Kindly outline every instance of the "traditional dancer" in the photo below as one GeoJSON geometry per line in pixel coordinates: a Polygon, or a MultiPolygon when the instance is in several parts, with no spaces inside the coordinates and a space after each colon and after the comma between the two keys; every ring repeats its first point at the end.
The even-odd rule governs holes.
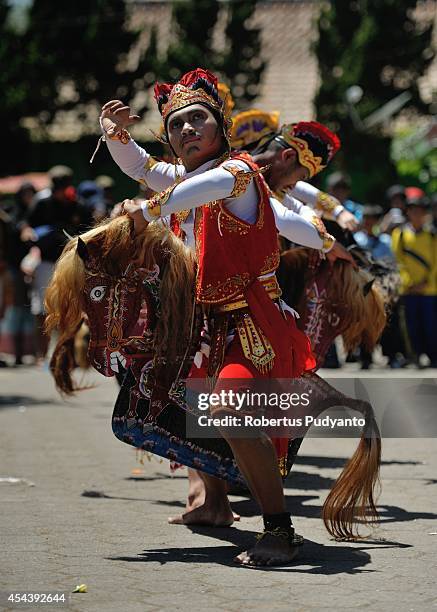
{"type": "MultiPolygon", "coordinates": [[[[274,219],[270,206],[268,192],[256,166],[248,157],[235,155],[229,160],[229,146],[226,136],[227,126],[222,114],[214,77],[206,71],[197,70],[187,75],[174,87],[166,85],[156,87],[156,93],[170,145],[176,154],[183,159],[185,168],[177,168],[180,176],[193,173],[190,177],[154,197],[141,206],[133,203],[125,205],[138,231],[155,218],[196,208],[195,230],[198,271],[196,286],[196,300],[204,306],[212,339],[205,374],[217,380],[217,386],[226,378],[296,377],[314,364],[307,339],[297,329],[293,318],[287,313],[281,313],[273,300],[279,298],[279,290],[274,275],[279,259],[274,219]],[[235,336],[230,345],[226,347],[227,334],[235,336]]],[[[282,486],[274,447],[268,438],[243,439],[227,437],[240,469],[262,509],[265,523],[265,536],[259,540],[252,550],[239,556],[238,560],[243,563],[268,565],[290,561],[297,551],[290,514],[286,512],[282,486]]],[[[202,474],[206,488],[205,506],[212,495],[214,501],[225,494],[224,483],[202,474]]],[[[195,508],[194,513],[199,514],[203,510],[195,508]]],[[[148,170],[157,173],[156,166],[148,170]]],[[[171,166],[165,168],[167,177],[171,166]]],[[[177,175],[170,178],[172,184],[177,175]]]]}
{"type": "MultiPolygon", "coordinates": [[[[322,365],[327,351],[336,336],[342,334],[347,350],[353,350],[361,341],[369,351],[373,349],[381,335],[386,323],[385,305],[391,300],[378,285],[373,286],[374,277],[364,270],[361,261],[359,268],[351,254],[337,241],[328,254],[328,262],[315,259],[309,250],[292,249],[282,254],[279,278],[283,293],[291,305],[297,308],[301,315],[299,325],[311,339],[318,366],[322,365]],[[334,261],[341,259],[334,267],[334,261]]],[[[254,148],[252,155],[259,166],[269,165],[265,175],[269,186],[281,203],[272,199],[277,227],[282,235],[291,240],[288,230],[290,216],[294,211],[327,232],[318,216],[337,222],[341,229],[356,228],[355,218],[338,201],[309,184],[295,180],[307,170],[307,178],[311,178],[327,166],[339,144],[326,127],[316,122],[304,122],[284,125],[274,133],[265,131],[274,123],[274,118],[260,111],[249,111],[250,120],[249,124],[244,113],[237,115],[233,130],[240,143],[245,141],[250,148],[254,148]],[[253,145],[259,129],[263,137],[253,145]],[[307,201],[311,207],[303,205],[301,201],[307,201]]]]}
{"type": "MultiPolygon", "coordinates": [[[[280,127],[279,120],[279,113],[254,109],[241,112],[232,117],[231,144],[234,149],[247,150],[258,157],[258,162],[272,164],[265,176],[270,187],[285,207],[312,220],[311,212],[301,204],[307,205],[323,218],[335,221],[343,229],[354,231],[359,226],[356,218],[334,197],[322,191],[305,181],[299,179],[294,185],[290,185],[290,152],[284,153],[287,149],[293,150],[303,159],[304,150],[299,148],[297,139],[294,147],[289,144],[293,133],[295,138],[299,138],[302,133],[316,161],[308,166],[310,177],[326,167],[321,161],[320,152],[326,159],[326,152],[320,142],[322,133],[327,128],[316,122],[302,122],[295,124],[287,124],[280,127]]],[[[328,163],[335,153],[332,149],[328,163]]],[[[285,213],[279,209],[278,214],[285,213]]]]}
{"type": "MultiPolygon", "coordinates": [[[[130,108],[125,106],[119,101],[111,101],[103,107],[102,126],[105,130],[108,147],[114,159],[126,173],[140,182],[146,182],[148,186],[155,190],[171,185],[171,180],[176,180],[177,176],[184,176],[185,168],[171,166],[154,160],[130,138],[125,129],[136,118],[130,114],[130,108]]],[[[330,251],[334,258],[333,240],[315,214],[310,208],[304,206],[296,207],[296,212],[288,210],[272,198],[271,202],[275,215],[275,225],[280,228],[287,237],[295,242],[326,252],[330,251]],[[307,220],[313,227],[304,222],[305,216],[307,212],[307,220]],[[296,213],[302,218],[297,218],[296,213]]],[[[183,515],[169,518],[169,522],[191,524],[198,521],[205,522],[199,511],[191,512],[203,503],[203,486],[190,469],[189,474],[189,490],[186,511],[183,515]]],[[[188,209],[167,216],[173,230],[177,235],[182,236],[187,244],[194,247],[194,210],[188,209]]],[[[308,169],[287,153],[285,162],[278,173],[278,165],[275,161],[273,176],[275,180],[280,177],[286,186],[311,173],[308,169]]],[[[296,449],[288,440],[276,441],[283,478],[289,472],[296,449]]],[[[319,124],[313,123],[324,139],[324,143],[319,141],[319,147],[325,147],[324,155],[326,160],[335,153],[336,147],[331,147],[332,143],[336,144],[336,137],[319,124]]],[[[212,195],[208,193],[203,197],[207,198],[212,195]]],[[[343,257],[351,258],[347,254],[343,257]]]]}
{"type": "MultiPolygon", "coordinates": [[[[274,274],[279,258],[274,220],[269,203],[269,194],[258,168],[247,155],[239,154],[229,157],[226,135],[226,125],[216,91],[216,81],[210,73],[199,69],[184,76],[176,86],[163,85],[156,90],[170,147],[183,159],[184,166],[156,163],[145,153],[145,179],[152,188],[160,180],[160,188],[169,187],[142,205],[127,202],[124,207],[135,222],[137,230],[144,228],[148,221],[167,214],[179,215],[185,210],[196,209],[195,234],[199,269],[196,286],[197,301],[204,306],[212,338],[206,373],[220,381],[229,376],[252,379],[267,376],[297,376],[313,363],[306,338],[299,333],[291,316],[280,311],[274,301],[279,296],[274,274]],[[233,341],[226,347],[226,331],[234,331],[233,341]],[[176,185],[172,184],[178,175],[185,179],[176,185]],[[291,360],[290,346],[294,349],[291,360]]],[[[252,550],[239,556],[239,561],[250,564],[268,564],[281,563],[294,557],[296,545],[289,515],[285,512],[282,488],[273,447],[268,440],[240,440],[228,438],[240,468],[265,514],[266,533],[252,550]]],[[[110,125],[108,135],[122,143],[131,141],[125,131],[110,125]]],[[[323,247],[323,240],[310,224],[304,230],[323,247]]],[[[206,478],[207,494],[220,489],[221,485],[206,478]]],[[[124,112],[122,104],[110,104],[111,112],[124,112]]]]}
{"type": "MultiPolygon", "coordinates": [[[[336,336],[343,333],[348,349],[352,349],[365,333],[364,342],[371,351],[385,326],[384,301],[377,287],[365,288],[372,278],[367,272],[357,271],[354,259],[340,244],[334,242],[319,218],[335,219],[341,228],[355,229],[355,218],[335,199],[300,179],[314,176],[330,162],[338,147],[338,139],[324,126],[316,122],[303,122],[285,125],[278,131],[278,114],[254,110],[241,113],[232,119],[231,144],[251,148],[256,144],[255,159],[258,165],[269,165],[264,177],[275,197],[270,199],[275,216],[275,223],[281,235],[292,242],[312,247],[307,253],[291,252],[282,258],[280,279],[282,291],[293,298],[293,307],[299,307],[302,316],[298,324],[310,336],[318,365],[323,363],[326,351],[336,336]],[[321,243],[308,234],[308,228],[301,224],[297,233],[296,214],[313,224],[322,239],[331,265],[338,259],[343,260],[345,269],[334,269],[338,282],[330,284],[328,292],[325,285],[332,272],[319,258],[315,249],[320,249],[321,243]],[[328,302],[338,305],[333,309],[328,302]]],[[[170,183],[169,175],[175,178],[175,169],[153,159],[130,138],[125,128],[140,118],[130,114],[130,108],[119,101],[113,101],[103,106],[102,121],[108,131],[107,144],[113,158],[124,172],[139,182],[146,182],[152,188],[157,190],[170,183]],[[120,129],[124,130],[122,141],[110,139],[120,129]]],[[[169,216],[172,229],[194,249],[194,212],[188,209],[169,216]]],[[[233,110],[228,90],[222,98],[228,111],[233,110]]]]}

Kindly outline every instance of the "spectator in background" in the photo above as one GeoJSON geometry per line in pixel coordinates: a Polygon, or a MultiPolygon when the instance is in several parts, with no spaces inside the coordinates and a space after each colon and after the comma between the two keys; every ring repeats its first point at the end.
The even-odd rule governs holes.
{"type": "Polygon", "coordinates": [[[387,189],[386,194],[386,198],[388,205],[388,209],[398,209],[405,213],[406,203],[406,197],[405,188],[400,185],[393,185],[387,189]]]}
{"type": "Polygon", "coordinates": [[[362,205],[350,199],[351,191],[351,181],[349,176],[340,172],[335,172],[329,176],[327,180],[327,191],[339,200],[342,205],[360,221],[362,220],[362,205]]]}
{"type": "Polygon", "coordinates": [[[389,227],[393,228],[395,224],[400,225],[405,222],[406,197],[405,188],[400,185],[392,185],[386,192],[386,198],[388,210],[381,221],[380,227],[382,233],[388,232],[389,227]]]}
{"type": "MultiPolygon", "coordinates": [[[[2,324],[6,310],[12,304],[13,300],[12,289],[12,279],[9,273],[6,258],[6,254],[8,250],[9,242],[9,225],[11,220],[9,215],[0,206],[0,324],[2,324]]],[[[0,359],[0,367],[6,367],[7,363],[0,359]]]]}
{"type": "MultiPolygon", "coordinates": [[[[382,217],[383,213],[383,208],[378,205],[364,205],[362,211],[362,222],[361,229],[354,234],[354,239],[359,246],[369,251],[372,257],[376,260],[389,260],[393,261],[394,257],[391,247],[391,238],[389,234],[384,233],[380,233],[378,224],[382,217]]],[[[361,369],[369,369],[372,362],[372,355],[361,345],[360,350],[361,369]]],[[[393,355],[389,355],[389,362],[391,367],[396,367],[396,350],[393,355]]]]}
{"type": "Polygon", "coordinates": [[[103,189],[97,186],[96,182],[89,180],[87,180],[80,183],[77,188],[77,196],[78,202],[84,206],[92,216],[95,222],[99,222],[106,217],[106,209],[103,192],[103,189]]]}
{"type": "Polygon", "coordinates": [[[98,187],[103,190],[103,196],[106,214],[104,215],[109,217],[116,203],[113,191],[114,186],[115,182],[110,176],[105,175],[101,175],[95,178],[95,182],[98,187]]]}
{"type": "Polygon", "coordinates": [[[30,255],[25,265],[29,272],[33,271],[33,281],[31,299],[31,305],[32,313],[37,317],[37,355],[41,360],[45,357],[48,346],[48,339],[43,331],[44,321],[44,299],[45,291],[52,273],[55,261],[58,259],[67,240],[64,231],[71,236],[90,229],[94,222],[91,211],[85,206],[77,202],[75,189],[72,184],[73,174],[71,169],[65,166],[56,166],[49,171],[51,182],[50,196],[36,199],[27,217],[27,225],[23,227],[21,236],[23,240],[32,240],[37,248],[30,255]],[[38,262],[38,248],[41,256],[38,262]]]}
{"type": "Polygon", "coordinates": [[[398,208],[392,208],[385,214],[380,223],[380,229],[381,233],[391,235],[392,231],[397,227],[404,225],[406,222],[406,218],[403,212],[398,208]]]}
{"type": "Polygon", "coordinates": [[[5,257],[12,284],[12,299],[5,310],[3,320],[0,326],[0,351],[14,355],[16,365],[22,364],[22,355],[35,353],[34,342],[34,319],[30,310],[30,280],[22,271],[20,266],[21,262],[31,248],[31,243],[23,242],[20,237],[22,228],[27,224],[25,220],[29,212],[36,191],[31,183],[23,183],[15,196],[14,206],[8,210],[10,221],[8,225],[8,247],[5,257]]]}
{"type": "MultiPolygon", "coordinates": [[[[406,327],[404,311],[405,309],[400,300],[396,299],[390,311],[387,324],[380,341],[383,353],[388,359],[388,363],[391,369],[396,369],[404,367],[408,364],[406,356],[411,354],[411,350],[406,327]]],[[[407,222],[401,208],[393,207],[384,215],[379,227],[381,235],[387,236],[391,243],[391,236],[394,229],[402,226],[407,222]]],[[[392,257],[396,260],[395,255],[391,249],[392,257]]]]}
{"type": "Polygon", "coordinates": [[[15,195],[15,203],[12,209],[9,210],[14,223],[18,226],[23,223],[26,219],[32,206],[36,194],[36,190],[32,183],[28,182],[23,182],[15,195]]]}
{"type": "MultiPolygon", "coordinates": [[[[350,177],[340,172],[335,172],[327,178],[327,192],[339,200],[343,207],[355,216],[359,222],[362,218],[362,206],[350,199],[351,189],[351,182],[350,177]]],[[[347,247],[354,243],[353,237],[351,232],[342,230],[338,225],[326,220],[325,224],[328,231],[331,234],[342,244],[347,247]]],[[[323,368],[340,368],[341,366],[337,353],[335,343],[333,343],[327,352],[323,368]]]]}
{"type": "MultiPolygon", "coordinates": [[[[53,177],[67,175],[73,176],[72,170],[67,166],[60,165],[56,165],[49,169],[48,173],[47,173],[50,179],[53,180],[53,177]]],[[[49,186],[43,189],[36,193],[33,202],[34,207],[40,200],[50,197],[52,193],[52,188],[50,184],[49,186]]]]}
{"type": "Polygon", "coordinates": [[[437,367],[437,237],[431,221],[429,204],[424,197],[412,197],[407,194],[406,211],[408,222],[405,226],[394,229],[392,235],[392,248],[399,266],[401,277],[401,292],[405,306],[406,320],[409,336],[416,355],[417,363],[420,368],[420,356],[425,353],[429,357],[431,367],[437,367]]]}
{"type": "Polygon", "coordinates": [[[354,234],[354,238],[359,246],[369,251],[375,259],[386,259],[393,260],[394,257],[391,248],[391,239],[390,235],[381,232],[378,226],[383,214],[383,210],[381,206],[377,205],[365,205],[362,209],[362,222],[361,229],[354,234]]]}
{"type": "Polygon", "coordinates": [[[425,193],[421,188],[414,186],[410,186],[405,188],[406,205],[407,203],[411,201],[417,201],[426,198],[426,194],[425,193]]]}

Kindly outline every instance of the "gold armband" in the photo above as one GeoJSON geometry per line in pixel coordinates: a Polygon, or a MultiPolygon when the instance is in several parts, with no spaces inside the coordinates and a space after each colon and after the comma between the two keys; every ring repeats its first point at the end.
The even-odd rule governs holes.
{"type": "Polygon", "coordinates": [[[321,212],[334,219],[334,211],[340,203],[334,198],[328,194],[324,192],[320,192],[317,197],[315,206],[316,210],[320,210],[321,212]]]}
{"type": "Polygon", "coordinates": [[[161,212],[162,206],[167,202],[178,183],[176,182],[165,190],[161,192],[156,194],[147,200],[146,206],[149,214],[153,217],[161,217],[161,212]]]}
{"type": "Polygon", "coordinates": [[[243,170],[235,166],[224,166],[222,167],[233,175],[235,179],[235,183],[231,194],[227,197],[232,198],[237,198],[244,194],[253,177],[259,174],[259,171],[249,171],[243,170]]]}
{"type": "Polygon", "coordinates": [[[152,169],[155,165],[159,163],[158,160],[157,160],[151,156],[149,156],[145,164],[144,165],[144,169],[146,172],[152,169]]]}
{"type": "Polygon", "coordinates": [[[323,238],[323,246],[322,248],[325,253],[330,251],[333,246],[335,242],[335,238],[331,235],[328,232],[323,238]]]}
{"type": "Polygon", "coordinates": [[[335,241],[335,238],[327,232],[326,228],[321,219],[314,214],[311,222],[316,229],[322,241],[322,250],[325,252],[329,251],[332,247],[335,241]]]}

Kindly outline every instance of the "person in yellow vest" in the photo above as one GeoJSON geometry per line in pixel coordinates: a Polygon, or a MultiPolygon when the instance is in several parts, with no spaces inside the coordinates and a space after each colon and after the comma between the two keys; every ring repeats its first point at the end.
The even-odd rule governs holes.
{"type": "Polygon", "coordinates": [[[422,354],[426,354],[429,358],[431,367],[437,367],[437,234],[431,223],[427,201],[423,198],[415,198],[407,201],[406,211],[408,222],[403,226],[395,229],[392,234],[392,248],[399,266],[401,277],[401,292],[405,306],[407,329],[419,365],[419,359],[422,354]]]}

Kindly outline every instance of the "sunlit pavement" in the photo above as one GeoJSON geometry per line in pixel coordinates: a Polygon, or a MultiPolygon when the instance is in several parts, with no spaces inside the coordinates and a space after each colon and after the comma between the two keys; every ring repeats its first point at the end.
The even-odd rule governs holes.
{"type": "MultiPolygon", "coordinates": [[[[297,530],[308,540],[299,558],[289,569],[253,570],[233,566],[232,557],[251,542],[261,527],[254,503],[246,497],[231,497],[234,508],[243,518],[235,527],[216,529],[168,526],[167,516],[182,511],[187,488],[186,471],[180,470],[170,477],[168,463],[154,459],[138,464],[134,450],[116,440],[111,431],[110,417],[117,390],[115,381],[86,375],[98,385],[65,403],[58,395],[46,370],[29,367],[0,369],[0,568],[0,589],[25,592],[72,591],[78,584],[87,584],[87,592],[71,595],[71,609],[84,611],[241,610],[390,610],[433,610],[437,605],[435,566],[437,538],[437,459],[434,439],[391,439],[383,440],[382,493],[379,499],[381,523],[366,540],[358,543],[334,542],[324,528],[320,516],[321,504],[345,460],[357,445],[357,439],[306,439],[285,489],[297,530]]],[[[345,369],[321,371],[330,378],[338,376],[437,378],[437,370],[389,370],[378,367],[360,372],[358,364],[347,364],[345,369]]]]}

